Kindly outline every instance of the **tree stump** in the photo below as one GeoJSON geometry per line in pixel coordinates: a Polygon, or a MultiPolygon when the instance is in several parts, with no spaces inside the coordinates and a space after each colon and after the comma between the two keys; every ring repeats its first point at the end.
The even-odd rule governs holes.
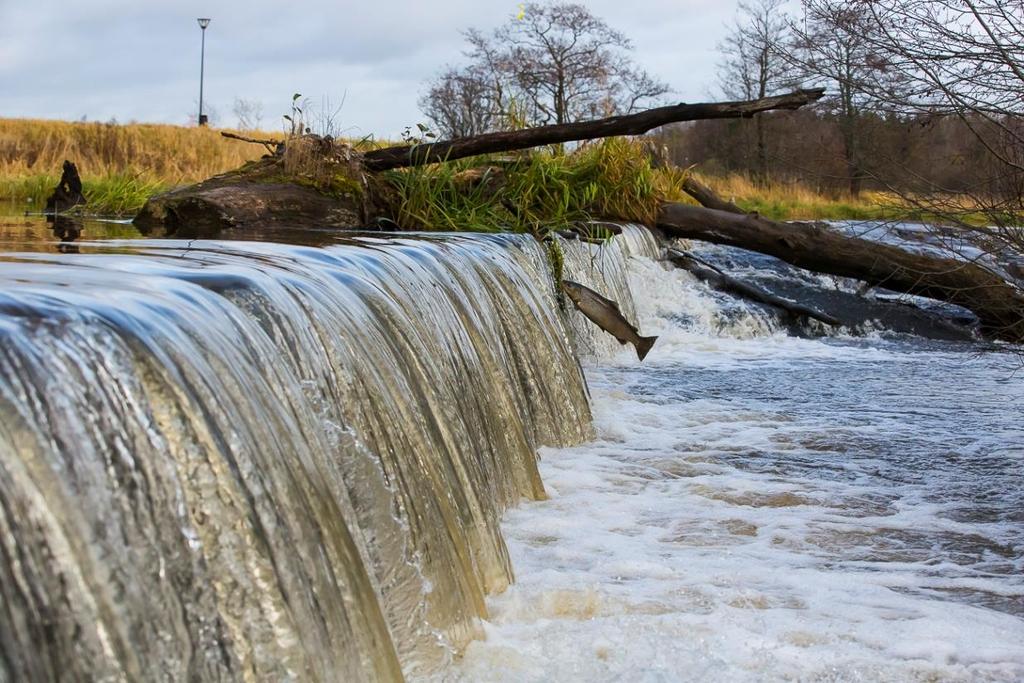
{"type": "Polygon", "coordinates": [[[86,200],[82,191],[82,182],[75,164],[66,159],[63,163],[62,175],[59,182],[51,195],[47,200],[44,213],[51,216],[64,212],[75,206],[85,204],[86,200]]]}

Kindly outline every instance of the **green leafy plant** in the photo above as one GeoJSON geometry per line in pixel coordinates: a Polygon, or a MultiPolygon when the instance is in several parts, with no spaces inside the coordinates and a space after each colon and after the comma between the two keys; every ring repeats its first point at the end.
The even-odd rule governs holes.
{"type": "Polygon", "coordinates": [[[660,200],[673,200],[681,196],[682,174],[672,170],[654,170],[641,142],[623,138],[612,138],[581,146],[567,154],[545,151],[508,157],[483,157],[388,172],[386,178],[396,195],[391,217],[405,229],[530,232],[540,238],[577,223],[610,217],[622,220],[652,221],[660,200]]]}

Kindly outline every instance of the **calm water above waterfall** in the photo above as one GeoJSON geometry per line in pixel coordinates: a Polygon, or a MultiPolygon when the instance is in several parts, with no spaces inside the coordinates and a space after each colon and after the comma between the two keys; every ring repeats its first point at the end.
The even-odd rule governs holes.
{"type": "MultiPolygon", "coordinates": [[[[448,236],[391,240],[367,236],[308,246],[240,242],[80,241],[131,235],[124,226],[88,225],[79,241],[60,243],[45,227],[18,219],[0,227],[0,390],[0,680],[96,679],[633,681],[718,680],[1019,680],[1024,678],[1024,385],[1017,356],[964,341],[935,341],[889,333],[882,322],[824,337],[796,336],[767,311],[710,291],[683,272],[664,270],[647,234],[629,229],[609,247],[564,243],[566,276],[602,291],[659,341],[644,363],[556,300],[543,247],[516,236],[448,236]]],[[[846,296],[851,285],[793,273],[735,251],[701,252],[750,276],[846,296]]]]}

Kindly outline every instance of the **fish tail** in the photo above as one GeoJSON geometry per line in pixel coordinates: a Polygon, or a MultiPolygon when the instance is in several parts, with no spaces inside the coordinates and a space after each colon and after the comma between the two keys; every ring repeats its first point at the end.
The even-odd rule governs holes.
{"type": "Polygon", "coordinates": [[[657,336],[651,336],[649,337],[639,337],[639,341],[635,345],[636,352],[639,360],[643,361],[646,356],[651,349],[658,338],[657,336]]]}

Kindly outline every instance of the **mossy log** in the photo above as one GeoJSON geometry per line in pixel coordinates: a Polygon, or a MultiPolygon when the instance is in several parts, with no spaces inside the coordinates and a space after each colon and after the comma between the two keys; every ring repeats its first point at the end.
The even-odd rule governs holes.
{"type": "Polygon", "coordinates": [[[255,232],[294,228],[319,229],[351,229],[364,226],[378,213],[369,186],[369,178],[361,171],[361,159],[351,148],[314,136],[306,136],[293,142],[292,149],[250,163],[236,170],[152,197],[146,203],[133,221],[143,234],[186,239],[241,236],[255,232]]]}

